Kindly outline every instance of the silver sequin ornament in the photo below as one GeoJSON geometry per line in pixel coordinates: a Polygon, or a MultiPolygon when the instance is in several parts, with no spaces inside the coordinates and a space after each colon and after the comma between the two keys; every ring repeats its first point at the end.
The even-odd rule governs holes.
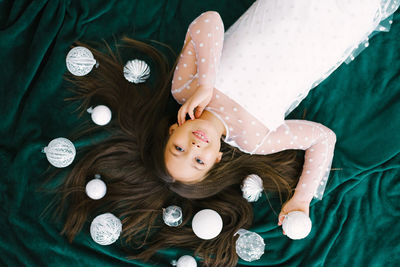
{"type": "Polygon", "coordinates": [[[150,69],[146,62],[142,60],[136,59],[127,62],[123,69],[124,75],[124,76],[129,82],[136,83],[140,83],[144,82],[149,78],[150,74],[150,69]]]}
{"type": "Polygon", "coordinates": [[[263,191],[263,182],[261,178],[257,175],[256,174],[252,174],[247,176],[244,180],[241,188],[243,193],[243,198],[244,198],[249,202],[254,202],[258,200],[261,196],[263,191]]]}
{"type": "Polygon", "coordinates": [[[235,235],[238,234],[240,235],[238,239],[236,241],[236,252],[238,256],[244,260],[249,262],[260,259],[260,258],[264,253],[265,248],[265,244],[263,239],[261,236],[254,232],[249,231],[244,229],[240,229],[235,235]]]}
{"type": "Polygon", "coordinates": [[[73,161],[75,157],[76,153],[76,151],[75,147],[71,141],[65,138],[61,137],[59,138],[53,139],[48,145],[48,146],[43,148],[41,152],[45,153],[48,160],[54,167],[61,168],[69,166],[73,161]]]}
{"type": "Polygon", "coordinates": [[[77,46],[77,47],[72,48],[67,55],[66,60],[66,64],[67,68],[73,75],[78,76],[83,76],[89,73],[97,63],[93,56],[93,55],[90,50],[86,48],[81,46],[77,46]]]}
{"type": "Polygon", "coordinates": [[[93,240],[97,243],[101,245],[109,245],[115,242],[119,237],[122,230],[122,224],[119,218],[110,213],[105,213],[95,217],[91,224],[90,229],[90,233],[93,240]]]}
{"type": "Polygon", "coordinates": [[[173,227],[179,226],[182,222],[182,210],[180,207],[173,205],[163,209],[163,219],[166,225],[173,227]]]}

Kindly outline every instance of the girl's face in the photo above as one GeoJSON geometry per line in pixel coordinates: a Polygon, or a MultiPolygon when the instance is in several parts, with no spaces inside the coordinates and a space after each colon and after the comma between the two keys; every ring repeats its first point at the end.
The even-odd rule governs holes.
{"type": "Polygon", "coordinates": [[[220,140],[221,136],[209,121],[200,118],[193,120],[189,120],[180,126],[177,124],[172,125],[169,130],[170,136],[165,149],[164,154],[166,167],[169,173],[175,180],[186,183],[191,183],[200,182],[213,165],[221,160],[222,154],[219,150],[221,145],[220,140]]]}

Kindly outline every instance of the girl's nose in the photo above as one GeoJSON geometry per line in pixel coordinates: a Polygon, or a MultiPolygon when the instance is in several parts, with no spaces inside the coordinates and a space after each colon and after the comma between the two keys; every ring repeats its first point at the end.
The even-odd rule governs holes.
{"type": "Polygon", "coordinates": [[[200,144],[194,141],[192,141],[192,145],[197,147],[200,148],[200,144]]]}

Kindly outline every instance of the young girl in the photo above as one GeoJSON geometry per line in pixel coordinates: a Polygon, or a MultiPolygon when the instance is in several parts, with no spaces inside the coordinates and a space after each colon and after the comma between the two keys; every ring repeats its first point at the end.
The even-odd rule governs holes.
{"type": "Polygon", "coordinates": [[[308,212],[311,199],[322,197],[329,173],[336,138],[332,131],[319,123],[299,120],[284,120],[285,115],[295,108],[311,89],[346,59],[360,42],[364,40],[386,15],[379,1],[371,1],[367,4],[355,1],[349,7],[347,1],[329,1],[329,10],[327,1],[281,1],[257,1],[225,34],[221,19],[217,12],[205,12],[190,25],[175,71],[170,73],[165,59],[156,49],[141,42],[125,38],[127,43],[145,56],[152,69],[152,76],[156,78],[154,83],[131,84],[123,76],[123,62],[109,49],[110,57],[90,47],[100,66],[85,77],[72,77],[71,81],[78,87],[76,99],[83,99],[81,110],[85,110],[95,101],[110,106],[116,119],[106,127],[111,134],[109,138],[91,146],[85,155],[81,156],[59,189],[61,200],[58,210],[61,214],[67,209],[63,232],[71,242],[85,224],[101,213],[111,212],[123,221],[121,240],[128,245],[134,259],[149,260],[154,253],[163,248],[174,247],[194,250],[207,266],[236,266],[235,233],[241,228],[248,229],[252,224],[252,207],[242,196],[240,185],[248,174],[257,174],[262,178],[265,191],[284,193],[290,198],[283,206],[278,221],[280,225],[284,214],[294,210],[308,212]],[[215,209],[224,221],[223,231],[213,240],[203,240],[196,237],[190,226],[191,219],[197,211],[206,208],[215,209]],[[90,200],[85,193],[85,184],[99,173],[107,185],[107,195],[99,200],[90,200]],[[160,220],[163,208],[174,204],[183,207],[183,223],[175,228],[167,226],[160,220]],[[178,123],[166,113],[172,76],[172,94],[179,103],[183,104],[178,113],[178,123]],[[305,150],[304,162],[298,154],[297,150],[305,150]],[[187,113],[192,120],[184,120],[187,113]]]}
{"type": "Polygon", "coordinates": [[[314,87],[325,78],[349,57],[354,58],[354,51],[378,25],[380,21],[388,16],[385,6],[392,12],[397,4],[373,0],[366,3],[357,1],[260,1],[255,2],[225,34],[223,22],[217,12],[207,12],[195,19],[189,27],[173,80],[172,93],[174,97],[182,106],[178,113],[178,123],[171,126],[170,137],[165,149],[165,163],[169,174],[177,181],[185,183],[194,183],[207,179],[207,172],[224,157],[219,150],[221,137],[228,144],[246,153],[266,155],[289,149],[305,149],[305,159],[304,166],[293,196],[283,207],[278,220],[280,225],[286,213],[297,210],[309,213],[309,204],[313,197],[321,199],[328,179],[336,141],[336,137],[333,131],[319,123],[301,120],[284,120],[285,115],[291,112],[309,92],[314,87]],[[186,113],[192,120],[185,122],[186,113]]]}

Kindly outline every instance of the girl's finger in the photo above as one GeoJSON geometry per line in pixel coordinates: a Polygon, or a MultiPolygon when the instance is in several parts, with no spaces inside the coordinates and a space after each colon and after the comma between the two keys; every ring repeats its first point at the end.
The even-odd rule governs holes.
{"type": "Polygon", "coordinates": [[[194,114],[194,108],[190,107],[189,112],[188,113],[191,119],[194,120],[195,119],[194,114]]]}
{"type": "Polygon", "coordinates": [[[178,113],[178,122],[179,126],[183,124],[185,122],[185,118],[186,114],[185,108],[186,107],[182,106],[178,113]]]}
{"type": "Polygon", "coordinates": [[[282,225],[283,219],[284,221],[285,216],[282,212],[281,214],[280,212],[278,220],[278,224],[279,226],[282,225]]]}
{"type": "Polygon", "coordinates": [[[204,109],[203,107],[198,106],[196,110],[195,117],[198,118],[200,117],[204,109]]]}

